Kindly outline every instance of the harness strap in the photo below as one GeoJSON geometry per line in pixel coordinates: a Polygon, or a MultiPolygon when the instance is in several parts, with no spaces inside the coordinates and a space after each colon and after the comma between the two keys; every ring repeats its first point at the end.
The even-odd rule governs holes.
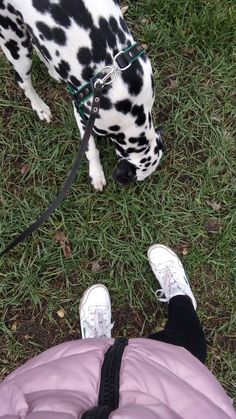
{"type": "Polygon", "coordinates": [[[140,45],[136,44],[135,44],[130,47],[127,48],[116,55],[115,60],[117,63],[119,67],[118,67],[121,71],[127,68],[138,58],[143,54],[145,53],[145,51],[140,45]]]}
{"type": "Polygon", "coordinates": [[[98,406],[92,408],[87,411],[82,415],[81,419],[108,419],[111,412],[118,408],[119,404],[119,397],[120,375],[120,369],[123,355],[125,348],[128,344],[128,339],[124,338],[119,338],[115,340],[115,343],[106,351],[101,371],[101,377],[99,393],[98,402],[98,406]]]}
{"type": "MultiPolygon", "coordinates": [[[[84,121],[86,121],[85,117],[84,108],[85,102],[89,100],[93,94],[93,88],[94,84],[97,79],[103,79],[104,75],[103,71],[106,69],[107,71],[113,69],[114,71],[118,70],[118,71],[122,72],[129,68],[133,62],[137,60],[145,51],[141,46],[136,43],[119,52],[114,56],[113,62],[113,66],[106,66],[102,69],[100,69],[98,73],[93,76],[89,81],[85,83],[79,88],[74,88],[72,84],[68,84],[67,89],[68,92],[71,96],[75,104],[77,110],[84,121]]],[[[111,82],[106,83],[106,88],[109,88],[108,84],[111,82]]]]}
{"type": "Polygon", "coordinates": [[[94,124],[99,112],[100,106],[100,100],[102,93],[102,86],[98,86],[94,87],[94,96],[90,115],[88,121],[81,144],[80,148],[77,154],[73,163],[71,171],[68,177],[65,182],[61,191],[51,204],[38,218],[35,222],[34,222],[21,233],[0,253],[0,258],[4,255],[18,244],[23,241],[27,238],[43,224],[49,218],[52,213],[61,203],[67,194],[71,186],[75,180],[76,176],[85,152],[88,146],[88,143],[93,130],[94,124]]]}

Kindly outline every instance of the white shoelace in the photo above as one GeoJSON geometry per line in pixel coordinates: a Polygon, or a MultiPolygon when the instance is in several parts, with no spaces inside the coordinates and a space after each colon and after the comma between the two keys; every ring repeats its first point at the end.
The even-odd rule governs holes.
{"type": "Polygon", "coordinates": [[[105,318],[104,317],[104,310],[99,309],[95,308],[94,313],[93,319],[93,323],[92,323],[90,318],[88,317],[84,319],[83,323],[86,324],[86,327],[88,331],[88,338],[103,338],[107,337],[107,336],[112,329],[114,325],[114,321],[112,324],[107,324],[107,322],[105,318]]]}
{"type": "Polygon", "coordinates": [[[186,284],[182,282],[181,285],[175,278],[179,277],[179,273],[177,273],[175,267],[173,263],[169,263],[167,266],[162,269],[155,269],[156,274],[158,279],[163,282],[163,288],[156,291],[155,294],[158,300],[162,302],[167,302],[171,299],[170,298],[181,293],[188,295],[189,294],[188,289],[188,283],[186,278],[185,277],[186,284]]]}

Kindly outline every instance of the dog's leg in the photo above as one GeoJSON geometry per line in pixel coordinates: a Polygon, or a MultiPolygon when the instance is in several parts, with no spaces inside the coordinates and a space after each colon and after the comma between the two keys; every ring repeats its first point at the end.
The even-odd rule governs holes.
{"type": "Polygon", "coordinates": [[[30,72],[32,63],[32,45],[30,36],[24,23],[14,14],[12,14],[6,10],[6,11],[3,11],[3,19],[5,18],[8,25],[5,24],[1,29],[0,45],[8,60],[13,64],[16,74],[16,78],[20,87],[24,90],[25,94],[30,101],[32,107],[37,113],[40,119],[50,122],[51,117],[51,113],[50,109],[37,94],[32,85],[30,72]],[[7,14],[4,16],[4,12],[7,14]]]}
{"type": "Polygon", "coordinates": [[[45,65],[47,67],[49,75],[55,80],[59,83],[61,82],[61,79],[59,75],[55,70],[48,62],[44,57],[38,48],[34,45],[34,49],[36,50],[37,54],[40,59],[45,65]]]}
{"type": "MultiPolygon", "coordinates": [[[[106,181],[103,169],[100,161],[99,152],[96,146],[95,141],[93,135],[91,135],[86,153],[86,156],[89,162],[89,175],[91,179],[91,183],[95,189],[95,190],[100,191],[102,191],[106,185],[106,181]]],[[[74,105],[74,112],[75,116],[81,135],[82,138],[84,133],[84,128],[82,122],[81,123],[81,118],[76,109],[74,105]]]]}

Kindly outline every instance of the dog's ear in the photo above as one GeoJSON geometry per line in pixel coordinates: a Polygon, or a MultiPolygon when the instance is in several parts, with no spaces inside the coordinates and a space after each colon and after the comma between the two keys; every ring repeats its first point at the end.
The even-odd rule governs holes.
{"type": "Polygon", "coordinates": [[[127,186],[128,185],[136,180],[136,167],[131,163],[125,159],[121,159],[118,163],[117,167],[113,173],[113,178],[119,183],[123,186],[127,186]]]}

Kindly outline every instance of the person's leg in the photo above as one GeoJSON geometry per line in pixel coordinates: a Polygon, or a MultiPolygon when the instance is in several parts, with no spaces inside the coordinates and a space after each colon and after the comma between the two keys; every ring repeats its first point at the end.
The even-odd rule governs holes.
{"type": "Polygon", "coordinates": [[[150,335],[149,338],[160,341],[183,347],[197,357],[201,362],[205,363],[206,357],[206,343],[204,333],[200,322],[189,296],[179,295],[171,299],[168,306],[168,320],[163,330],[150,335]]]}
{"type": "Polygon", "coordinates": [[[149,249],[148,254],[149,262],[152,269],[161,286],[162,299],[159,300],[168,302],[168,320],[164,330],[150,335],[149,338],[179,346],[182,346],[204,363],[206,358],[206,343],[204,333],[199,319],[196,313],[196,301],[190,287],[183,267],[181,262],[175,253],[170,249],[162,245],[154,245],[149,249]],[[163,299],[163,293],[165,296],[163,299]]]}
{"type": "Polygon", "coordinates": [[[113,324],[111,322],[111,304],[109,292],[105,286],[101,284],[95,284],[87,289],[84,293],[81,300],[80,305],[80,319],[82,339],[89,338],[111,338],[111,329],[113,328],[113,324]]]}

